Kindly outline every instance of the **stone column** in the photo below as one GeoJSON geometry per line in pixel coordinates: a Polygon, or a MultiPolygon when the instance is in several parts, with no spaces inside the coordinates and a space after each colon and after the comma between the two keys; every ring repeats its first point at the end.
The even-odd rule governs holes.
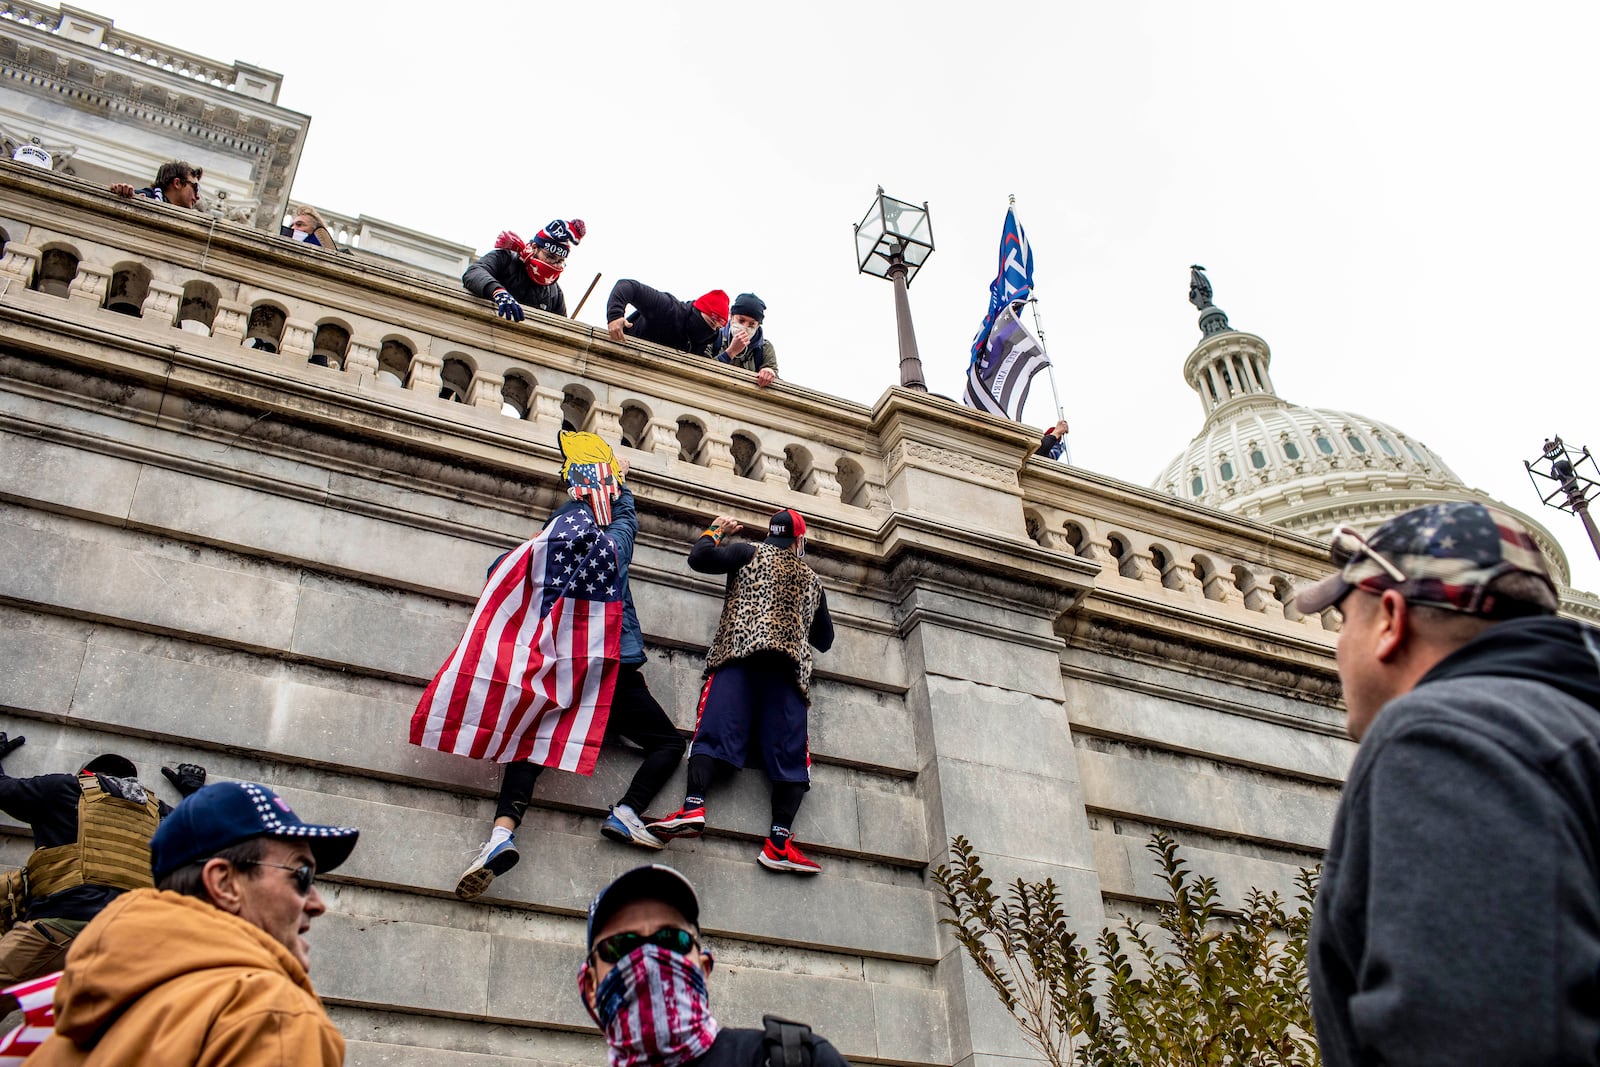
{"type": "Polygon", "coordinates": [[[657,456],[669,460],[676,459],[680,452],[681,447],[677,439],[677,425],[672,419],[652,418],[646,428],[645,441],[641,443],[641,448],[651,452],[657,456]]]}
{"type": "Polygon", "coordinates": [[[370,377],[376,376],[379,369],[378,355],[379,345],[369,338],[361,338],[351,337],[347,351],[345,361],[345,369],[349,372],[370,377]]]}
{"type": "Polygon", "coordinates": [[[497,414],[502,412],[504,404],[502,388],[505,380],[503,376],[479,370],[473,377],[466,400],[469,405],[497,414]]]}
{"type": "Polygon", "coordinates": [[[24,289],[29,286],[37,269],[42,252],[39,248],[12,241],[5,246],[3,257],[0,257],[0,283],[8,283],[12,289],[24,289]]]}
{"type": "MultiPolygon", "coordinates": [[[[913,554],[900,557],[892,571],[910,684],[906,699],[917,720],[918,785],[927,823],[931,868],[946,860],[948,842],[958,834],[973,843],[997,888],[1012,879],[1054,880],[1074,927],[1090,939],[1103,926],[1105,913],[1062,682],[1059,640],[1053,632],[1054,618],[1074,601],[1079,583],[1088,584],[1088,565],[1072,559],[1061,566],[1035,565],[1032,574],[986,575],[980,587],[964,561],[913,554]]],[[[1008,1061],[1038,1062],[1015,1022],[956,941],[941,930],[941,958],[936,973],[947,1000],[952,1062],[959,1067],[1008,1061]]]]}
{"type": "Polygon", "coordinates": [[[248,322],[251,309],[249,305],[238,301],[226,299],[219,301],[212,327],[213,337],[230,339],[236,343],[242,343],[248,327],[248,322]]]}
{"type": "Polygon", "coordinates": [[[442,386],[441,370],[442,360],[420,352],[413,356],[408,380],[406,386],[409,390],[417,391],[429,396],[437,396],[442,386]]]}
{"type": "Polygon", "coordinates": [[[312,353],[315,333],[315,324],[291,318],[286,321],[282,338],[280,351],[286,356],[298,357],[297,362],[307,361],[312,353]]]}
{"type": "Polygon", "coordinates": [[[561,428],[564,417],[562,410],[563,392],[542,386],[536,386],[533,391],[531,408],[528,420],[553,433],[561,428]]]}
{"type": "Polygon", "coordinates": [[[601,437],[609,443],[619,442],[622,435],[621,424],[621,407],[600,404],[598,402],[592,405],[588,414],[585,428],[601,437]]]}
{"type": "Polygon", "coordinates": [[[141,310],[142,315],[147,321],[170,327],[174,325],[178,308],[182,298],[182,287],[158,280],[152,280],[141,310]]]}
{"type": "Polygon", "coordinates": [[[104,303],[107,287],[113,272],[108,266],[83,260],[79,263],[77,273],[70,284],[68,300],[98,308],[104,303]]]}
{"type": "Polygon", "coordinates": [[[699,449],[700,457],[705,460],[705,465],[712,469],[724,471],[730,474],[735,473],[735,466],[732,454],[732,440],[730,436],[714,434],[708,430],[703,437],[699,449]]]}

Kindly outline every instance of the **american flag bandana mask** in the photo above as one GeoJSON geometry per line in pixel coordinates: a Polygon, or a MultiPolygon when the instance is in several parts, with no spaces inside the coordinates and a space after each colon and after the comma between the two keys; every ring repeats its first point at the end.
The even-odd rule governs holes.
{"type": "Polygon", "coordinates": [[[594,512],[597,524],[604,527],[610,524],[613,516],[612,502],[620,492],[612,466],[607,462],[571,464],[567,469],[568,491],[572,499],[587,503],[594,512]]]}
{"type": "MultiPolygon", "coordinates": [[[[704,973],[684,956],[652,943],[635,949],[617,963],[596,989],[592,1014],[606,1035],[610,1067],[676,1067],[706,1054],[721,1028],[709,1011],[709,997],[704,973]]],[[[580,970],[580,992],[584,972],[580,970]]]]}

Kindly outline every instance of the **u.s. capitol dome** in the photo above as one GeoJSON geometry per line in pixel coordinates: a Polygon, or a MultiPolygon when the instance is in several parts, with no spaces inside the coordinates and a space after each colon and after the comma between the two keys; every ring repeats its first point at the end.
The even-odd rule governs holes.
{"type": "Polygon", "coordinates": [[[1528,523],[1562,586],[1569,582],[1568,559],[1552,535],[1526,515],[1466,485],[1435,452],[1397,427],[1358,413],[1294,405],[1278,396],[1270,379],[1271,351],[1263,338],[1231,328],[1225,313],[1210,303],[1211,288],[1198,267],[1191,275],[1191,299],[1200,309],[1201,341],[1185,361],[1184,378],[1200,397],[1206,416],[1200,432],[1154,481],[1153,487],[1170,495],[1314,537],[1326,538],[1341,524],[1368,531],[1390,518],[1423,504],[1444,500],[1476,499],[1514,512],[1528,523]]]}

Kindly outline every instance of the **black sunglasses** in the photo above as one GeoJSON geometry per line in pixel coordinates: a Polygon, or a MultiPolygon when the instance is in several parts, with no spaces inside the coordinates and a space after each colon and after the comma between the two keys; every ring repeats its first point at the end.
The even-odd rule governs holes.
{"type": "Polygon", "coordinates": [[[317,873],[315,867],[309,864],[293,866],[257,861],[245,861],[237,866],[269,867],[291,871],[297,891],[302,897],[308,895],[314,884],[317,873]]]}
{"type": "Polygon", "coordinates": [[[684,956],[701,945],[698,938],[688,930],[674,927],[665,927],[649,935],[627,932],[616,934],[598,941],[592,950],[605,963],[614,964],[643,944],[653,944],[684,956]]]}

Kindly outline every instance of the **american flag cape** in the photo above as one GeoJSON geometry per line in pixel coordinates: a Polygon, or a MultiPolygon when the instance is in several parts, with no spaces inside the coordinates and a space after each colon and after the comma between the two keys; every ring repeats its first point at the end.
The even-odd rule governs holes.
{"type": "Polygon", "coordinates": [[[593,772],[611,706],[619,660],[623,605],[616,546],[584,506],[555,517],[537,537],[515,548],[493,569],[463,638],[423,694],[411,723],[409,741],[421,747],[503,763],[526,761],[587,775],[593,772]]]}
{"type": "Polygon", "coordinates": [[[3,992],[11,995],[18,1001],[24,1014],[24,1022],[0,1038],[0,1067],[19,1067],[54,1031],[53,1000],[56,986],[61,976],[61,971],[46,976],[5,988],[3,992]]]}
{"type": "Polygon", "coordinates": [[[965,399],[969,406],[1020,421],[1031,383],[1035,375],[1049,366],[1049,359],[1039,341],[1018,316],[1019,303],[1002,309],[990,331],[985,352],[980,360],[969,368],[965,399]]]}
{"type": "Polygon", "coordinates": [[[1030,245],[1013,209],[1008,209],[1003,226],[999,250],[997,274],[991,284],[988,310],[982,324],[971,345],[969,363],[975,365],[984,355],[990,333],[1003,310],[1016,302],[1030,300],[1033,283],[1034,261],[1030,245]]]}

